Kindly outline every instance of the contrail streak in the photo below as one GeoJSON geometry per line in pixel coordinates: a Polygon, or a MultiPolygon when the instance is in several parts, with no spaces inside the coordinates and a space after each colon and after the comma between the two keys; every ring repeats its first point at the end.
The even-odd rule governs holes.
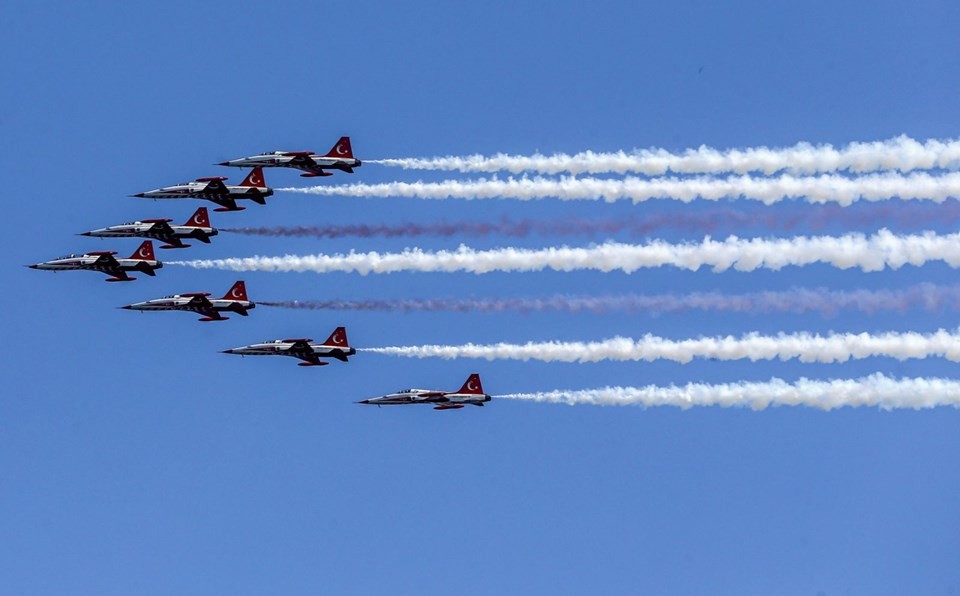
{"type": "Polygon", "coordinates": [[[355,252],[345,254],[267,257],[263,256],[168,262],[172,265],[235,271],[300,272],[356,272],[362,274],[403,272],[468,272],[478,274],[494,272],[569,271],[584,270],[633,272],[645,268],[668,266],[694,271],[706,266],[717,272],[732,268],[739,271],[753,271],[759,269],[779,270],[784,267],[826,264],[842,269],[857,268],[868,272],[899,268],[907,264],[921,266],[929,262],[942,261],[954,268],[960,267],[960,233],[939,235],[929,232],[917,235],[895,235],[885,229],[869,237],[858,233],[839,236],[803,236],[784,239],[743,239],[733,236],[719,241],[708,238],[698,242],[673,244],[658,240],[638,245],[609,242],[584,248],[556,247],[541,249],[505,248],[481,251],[462,246],[458,250],[429,252],[414,248],[397,253],[355,252]]]}
{"type": "Polygon", "coordinates": [[[371,311],[376,312],[475,312],[484,313],[553,311],[575,313],[639,312],[654,315],[686,312],[693,310],[745,313],[821,313],[827,316],[850,310],[870,313],[893,310],[903,312],[919,309],[935,312],[960,310],[960,285],[942,286],[925,283],[911,287],[893,290],[862,290],[840,291],[823,288],[795,288],[785,291],[769,291],[740,294],[726,294],[718,292],[701,292],[686,294],[600,296],[579,296],[557,295],[544,298],[443,298],[435,299],[260,301],[260,305],[294,309],[371,311]]]}
{"type": "Polygon", "coordinates": [[[770,406],[805,406],[828,411],[844,407],[878,407],[885,410],[902,409],[923,409],[944,406],[960,407],[960,381],[938,378],[895,379],[878,373],[860,379],[819,381],[803,378],[793,384],[775,378],[767,382],[745,382],[721,384],[690,383],[682,386],[606,387],[598,389],[507,394],[495,397],[502,399],[512,399],[551,403],[650,407],[655,406],[673,406],[687,409],[696,406],[745,407],[760,411],[770,406]]]}
{"type": "Polygon", "coordinates": [[[902,174],[884,173],[852,178],[841,175],[824,175],[813,177],[799,177],[784,175],[774,178],[757,178],[748,176],[683,178],[671,177],[648,179],[633,177],[614,179],[565,177],[558,179],[538,177],[477,179],[464,181],[452,180],[437,182],[396,182],[376,184],[356,184],[299,188],[292,187],[276,189],[281,191],[330,196],[363,197],[393,197],[431,199],[501,199],[534,200],[553,198],[565,201],[584,200],[613,202],[627,199],[639,203],[651,200],[675,200],[688,203],[698,199],[713,201],[739,198],[761,202],[768,205],[787,200],[802,199],[810,203],[833,203],[848,206],[858,201],[884,201],[894,199],[910,199],[940,202],[960,194],[960,173],[954,172],[936,176],[925,173],[902,174]]]}
{"type": "Polygon", "coordinates": [[[367,162],[409,169],[491,173],[501,171],[514,173],[531,172],[546,174],[561,174],[637,173],[650,176],[659,176],[667,173],[686,174],[706,173],[710,174],[759,172],[768,175],[783,171],[796,174],[813,174],[837,171],[860,173],[884,170],[907,171],[938,168],[947,169],[960,166],[960,140],[928,140],[922,143],[904,135],[884,141],[852,143],[838,149],[829,144],[817,145],[803,143],[783,148],[761,147],[721,150],[704,146],[675,153],[659,148],[607,153],[587,151],[571,155],[565,154],[520,156],[505,154],[371,160],[367,162]]]}
{"type": "Polygon", "coordinates": [[[368,352],[412,358],[511,360],[553,362],[584,363],[607,361],[645,361],[666,360],[686,364],[698,357],[724,361],[741,360],[759,361],[796,359],[805,363],[837,363],[873,357],[887,357],[901,360],[940,357],[960,363],[960,333],[941,329],[933,333],[895,332],[876,334],[833,333],[826,335],[803,333],[764,336],[754,332],[740,336],[703,337],[683,340],[673,340],[648,334],[639,339],[619,337],[593,342],[546,342],[448,345],[394,346],[362,349],[368,352]]]}
{"type": "Polygon", "coordinates": [[[708,209],[692,213],[665,213],[619,218],[567,218],[548,221],[525,219],[514,220],[506,218],[490,222],[464,221],[425,223],[375,224],[220,228],[221,232],[274,237],[308,237],[330,239],[349,237],[381,237],[388,238],[434,236],[484,237],[494,235],[513,237],[527,237],[531,235],[576,236],[608,235],[626,233],[642,237],[658,230],[669,229],[704,234],[720,232],[730,233],[748,227],[760,227],[771,230],[790,231],[800,228],[818,229],[828,225],[879,227],[879,223],[896,225],[899,230],[908,226],[955,225],[960,221],[960,202],[952,200],[939,205],[915,203],[864,203],[850,208],[828,205],[770,212],[754,212],[724,208],[708,209]]]}

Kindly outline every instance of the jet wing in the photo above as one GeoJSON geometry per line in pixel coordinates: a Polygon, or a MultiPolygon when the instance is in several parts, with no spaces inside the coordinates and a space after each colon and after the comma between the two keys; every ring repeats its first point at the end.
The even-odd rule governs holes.
{"type": "Polygon", "coordinates": [[[202,294],[195,294],[191,296],[189,304],[190,307],[198,309],[204,309],[213,310],[213,306],[206,296],[202,294]]]}
{"type": "Polygon", "coordinates": [[[92,268],[101,271],[106,274],[111,276],[116,279],[123,280],[130,279],[118,262],[111,254],[101,254],[93,264],[92,268]]]}
{"type": "Polygon", "coordinates": [[[318,169],[316,162],[312,158],[305,154],[301,153],[296,153],[288,163],[292,167],[310,171],[318,169]]]}
{"type": "Polygon", "coordinates": [[[323,177],[330,176],[333,174],[326,172],[324,168],[330,169],[330,166],[320,166],[310,157],[306,155],[296,154],[288,163],[287,165],[309,173],[301,176],[312,177],[323,177]]]}
{"type": "Polygon", "coordinates": [[[157,220],[152,223],[149,232],[164,236],[174,236],[174,232],[170,225],[167,222],[171,220],[157,220]]]}
{"type": "MultiPolygon", "coordinates": [[[[295,340],[288,350],[289,354],[314,366],[323,366],[329,363],[322,362],[317,354],[316,355],[307,340],[295,340]]],[[[302,366],[306,366],[308,364],[301,364],[302,366]]]]}
{"type": "Polygon", "coordinates": [[[228,195],[229,191],[223,182],[223,179],[219,177],[213,178],[203,178],[196,180],[199,182],[207,182],[207,185],[200,191],[204,194],[211,195],[228,195]]]}
{"type": "Polygon", "coordinates": [[[222,320],[225,318],[214,308],[212,304],[207,298],[205,294],[193,294],[187,306],[189,308],[195,312],[202,315],[210,320],[222,320]]]}
{"type": "Polygon", "coordinates": [[[178,246],[182,246],[182,242],[177,237],[174,231],[167,222],[168,220],[156,220],[152,225],[147,232],[155,238],[169,245],[178,246]]]}

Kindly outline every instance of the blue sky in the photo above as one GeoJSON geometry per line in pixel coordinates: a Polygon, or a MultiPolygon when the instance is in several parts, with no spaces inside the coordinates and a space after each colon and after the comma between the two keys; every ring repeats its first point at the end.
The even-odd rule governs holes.
{"type": "MultiPolygon", "coordinates": [[[[281,336],[324,338],[341,323],[355,346],[598,338],[651,332],[673,338],[741,332],[932,330],[956,325],[952,313],[850,313],[827,320],[813,315],[625,315],[298,312],[264,308],[221,324],[200,324],[189,313],[126,313],[115,306],[182,291],[224,292],[242,277],[253,300],[473,296],[779,289],[800,286],[879,288],[954,281],[956,272],[941,264],[870,275],[818,267],[746,274],[652,270],[630,275],[611,273],[320,275],[199,271],[171,267],[131,284],[105,284],[99,274],[37,272],[20,266],[78,250],[134,251],[137,240],[100,241],[72,234],[141,217],[188,218],[197,202],[145,202],[129,194],[202,176],[243,174],[209,164],[274,149],[323,151],[346,133],[360,159],[476,153],[745,146],[958,136],[958,6],[944,1],[783,3],[749,2],[442,3],[11,3],[0,12],[1,148],[7,190],[6,266],[0,270],[6,389],[0,401],[0,594],[349,593],[951,594],[960,590],[960,532],[959,411],[944,408],[921,412],[598,408],[497,401],[482,409],[368,408],[351,402],[411,385],[455,389],[474,371],[490,393],[674,382],[856,377],[878,371],[900,376],[957,376],[951,362],[872,359],[838,365],[734,362],[564,364],[415,360],[361,354],[349,363],[302,370],[289,360],[224,357],[218,350],[281,336]]],[[[278,194],[266,206],[212,216],[215,227],[515,218],[604,217],[705,206],[331,198],[278,194]]],[[[460,238],[294,240],[220,235],[212,245],[159,253],[166,259],[456,247],[460,238]]],[[[445,175],[369,166],[314,183],[438,179],[445,175]]],[[[585,244],[585,238],[470,239],[471,246],[585,244]]],[[[271,170],[271,186],[307,185],[293,171],[271,170]]],[[[660,238],[690,239],[669,229],[660,238]]]]}

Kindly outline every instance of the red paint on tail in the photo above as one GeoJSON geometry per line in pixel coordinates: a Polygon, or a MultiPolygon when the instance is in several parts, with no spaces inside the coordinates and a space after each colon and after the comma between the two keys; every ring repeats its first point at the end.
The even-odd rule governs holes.
{"type": "Polygon", "coordinates": [[[353,159],[352,146],[351,148],[350,138],[345,136],[340,138],[330,151],[324,157],[353,159]]]}
{"type": "Polygon", "coordinates": [[[206,207],[200,207],[184,225],[190,227],[210,227],[210,222],[208,212],[206,207]]]}
{"type": "Polygon", "coordinates": [[[224,300],[238,300],[247,301],[248,299],[244,281],[240,280],[235,283],[227,293],[223,297],[224,300]]]}
{"type": "Polygon", "coordinates": [[[130,259],[150,261],[156,260],[155,259],[154,249],[152,241],[148,240],[141,244],[139,248],[129,257],[130,259]]]}
{"type": "Polygon", "coordinates": [[[457,393],[460,394],[464,394],[483,395],[485,391],[483,391],[479,374],[476,373],[471,375],[457,393]]]}
{"type": "Polygon", "coordinates": [[[343,348],[349,347],[347,335],[344,327],[337,327],[327,340],[321,345],[327,346],[343,348]]]}
{"type": "Polygon", "coordinates": [[[265,187],[265,180],[263,175],[262,168],[258,166],[252,169],[245,179],[240,184],[240,186],[247,187],[265,187]]]}

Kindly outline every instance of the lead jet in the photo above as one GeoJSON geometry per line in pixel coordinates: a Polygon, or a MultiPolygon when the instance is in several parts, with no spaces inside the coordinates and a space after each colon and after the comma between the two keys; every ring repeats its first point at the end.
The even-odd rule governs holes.
{"type": "Polygon", "coordinates": [[[305,172],[301,177],[323,177],[333,175],[325,170],[335,169],[349,173],[353,173],[353,168],[360,167],[363,163],[353,156],[350,138],[345,136],[340,138],[330,151],[326,155],[318,156],[312,151],[276,151],[263,153],[259,155],[222,162],[218,164],[224,166],[247,167],[287,167],[299,169],[305,172]]]}
{"type": "Polygon", "coordinates": [[[479,374],[472,374],[458,391],[449,392],[421,389],[406,389],[380,397],[363,400],[356,403],[376,405],[432,404],[436,410],[460,409],[466,405],[483,406],[485,402],[491,401],[491,396],[484,393],[479,374]]]}
{"type": "Polygon", "coordinates": [[[313,340],[308,338],[294,339],[279,339],[222,351],[227,354],[250,355],[270,355],[291,356],[304,361],[298,366],[323,366],[330,363],[319,360],[322,358],[334,358],[344,362],[348,362],[348,357],[356,354],[355,348],[349,347],[345,327],[338,327],[323,344],[311,344],[313,340]]]}
{"type": "Polygon", "coordinates": [[[163,249],[186,248],[191,245],[181,242],[186,238],[193,238],[209,245],[211,237],[218,234],[218,230],[210,226],[209,216],[206,207],[200,207],[183,226],[169,225],[170,219],[148,219],[85,232],[80,235],[105,238],[122,237],[144,237],[154,239],[166,243],[159,247],[163,249]]]}
{"type": "Polygon", "coordinates": [[[132,195],[133,197],[159,199],[197,198],[208,200],[221,206],[214,211],[238,211],[246,209],[235,204],[238,199],[249,199],[261,205],[267,204],[265,198],[273,194],[273,190],[265,185],[264,176],[260,167],[254,167],[244,180],[238,185],[224,185],[225,177],[213,177],[199,178],[192,182],[187,182],[132,195]]]}
{"type": "Polygon", "coordinates": [[[255,303],[249,300],[247,296],[244,281],[237,281],[226,294],[223,298],[210,300],[208,292],[178,294],[128,305],[120,307],[129,310],[149,311],[154,310],[175,310],[192,311],[204,316],[198,320],[203,322],[229,320],[225,317],[219,313],[229,311],[244,316],[248,316],[248,310],[255,308],[255,303]]]}
{"type": "Polygon", "coordinates": [[[131,271],[139,271],[151,276],[155,276],[155,270],[161,268],[163,264],[155,259],[152,241],[147,240],[128,258],[115,258],[116,251],[100,251],[84,253],[79,255],[74,254],[33,265],[28,265],[29,268],[35,269],[59,271],[64,270],[90,270],[102,272],[110,276],[106,281],[110,282],[131,281],[137,279],[126,274],[131,271]]]}

